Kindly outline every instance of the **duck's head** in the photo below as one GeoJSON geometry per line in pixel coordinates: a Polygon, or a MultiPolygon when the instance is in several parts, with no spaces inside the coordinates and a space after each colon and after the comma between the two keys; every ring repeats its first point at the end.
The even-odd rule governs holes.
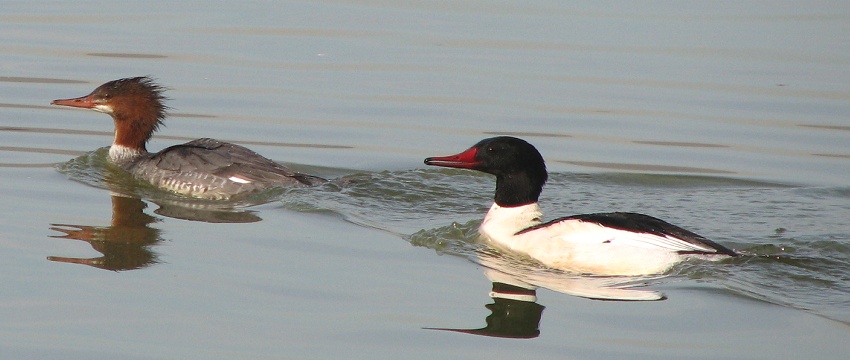
{"type": "Polygon", "coordinates": [[[470,148],[456,155],[425,158],[425,164],[435,166],[470,169],[476,170],[495,175],[497,179],[495,202],[502,206],[517,206],[536,202],[548,177],[543,157],[535,147],[522,139],[506,136],[500,136],[482,140],[470,148]]]}
{"type": "Polygon", "coordinates": [[[167,114],[168,107],[163,104],[166,99],[163,95],[165,89],[148,77],[134,77],[110,81],[98,87],[88,95],[77,98],[55,100],[50,104],[89,109],[108,114],[115,120],[115,139],[114,144],[136,149],[144,150],[144,145],[150,138],[153,133],[162,123],[167,114]]]}

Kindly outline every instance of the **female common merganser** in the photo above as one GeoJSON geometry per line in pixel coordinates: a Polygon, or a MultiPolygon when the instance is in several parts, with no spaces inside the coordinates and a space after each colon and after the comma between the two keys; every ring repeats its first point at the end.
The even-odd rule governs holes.
{"type": "Polygon", "coordinates": [[[78,98],[54,100],[51,104],[89,109],[108,114],[113,118],[115,127],[114,140],[109,150],[109,160],[129,172],[138,179],[147,181],[158,187],[188,196],[207,199],[225,199],[274,186],[313,186],[327,181],[315,176],[295,172],[242,146],[207,138],[198,139],[181,145],[171,146],[157,153],[149,153],[146,149],[146,144],[167,115],[167,107],[162,103],[166,99],[161,93],[165,90],[148,77],[135,77],[110,81],[96,88],[91,94],[78,98]]]}
{"type": "Polygon", "coordinates": [[[577,215],[556,219],[545,223],[541,221],[542,213],[537,201],[548,176],[543,158],[534,146],[518,138],[502,136],[482,140],[468,150],[452,156],[426,158],[425,165],[479,170],[496,176],[495,200],[478,231],[495,246],[526,255],[551,268],[597,275],[645,275],[665,272],[677,263],[691,257],[713,258],[735,256],[735,252],[694,233],[647,215],[623,212],[577,215]]]}

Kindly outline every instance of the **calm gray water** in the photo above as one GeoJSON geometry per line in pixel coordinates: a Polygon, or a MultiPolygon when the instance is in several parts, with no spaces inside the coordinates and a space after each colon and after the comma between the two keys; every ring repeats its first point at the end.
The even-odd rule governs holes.
{"type": "Polygon", "coordinates": [[[850,351],[850,88],[850,6],[836,3],[757,2],[753,3],[568,3],[556,1],[455,2],[329,1],[261,3],[117,2],[97,3],[10,3],[0,13],[0,242],[0,358],[247,359],[408,358],[412,359],[785,358],[844,359],[850,351]],[[592,278],[558,273],[476,244],[475,230],[491,202],[494,179],[484,174],[424,167],[423,157],[456,153],[493,134],[513,134],[534,143],[544,155],[552,175],[540,201],[548,218],[597,211],[637,211],[663,218],[749,255],[720,263],[688,262],[659,277],[635,279],[592,278]],[[148,147],[155,149],[203,136],[241,143],[277,161],[339,181],[314,189],[277,189],[248,199],[256,206],[186,201],[135,182],[104,164],[104,147],[111,142],[111,119],[99,113],[48,106],[53,99],[84,95],[106,80],[150,74],[168,87],[174,114],[148,147]],[[507,278],[539,285],[537,303],[509,303],[489,297],[492,281],[507,278]],[[503,325],[531,337],[523,340],[437,329],[495,329],[503,325]],[[587,294],[665,295],[664,301],[602,301],[585,298],[587,294]]]}

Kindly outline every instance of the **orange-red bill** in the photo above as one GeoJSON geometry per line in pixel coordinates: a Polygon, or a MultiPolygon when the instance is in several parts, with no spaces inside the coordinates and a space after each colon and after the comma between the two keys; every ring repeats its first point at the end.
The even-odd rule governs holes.
{"type": "Polygon", "coordinates": [[[73,107],[91,109],[97,104],[93,101],[94,97],[90,95],[77,98],[65,99],[58,99],[51,102],[52,105],[57,105],[73,107]]]}
{"type": "Polygon", "coordinates": [[[455,155],[439,157],[430,157],[425,159],[425,164],[428,165],[446,167],[472,169],[480,163],[476,160],[477,148],[474,147],[455,155]]]}

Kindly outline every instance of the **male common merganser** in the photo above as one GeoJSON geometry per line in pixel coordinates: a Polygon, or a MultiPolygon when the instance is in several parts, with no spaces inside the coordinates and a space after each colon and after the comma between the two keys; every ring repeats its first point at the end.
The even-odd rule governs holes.
{"type": "Polygon", "coordinates": [[[483,140],[467,150],[456,155],[424,159],[426,165],[479,170],[496,176],[495,200],[478,231],[495,246],[526,255],[551,268],[596,275],[645,275],[665,272],[674,265],[690,257],[714,258],[736,256],[735,252],[694,233],[648,215],[623,212],[587,214],[564,217],[543,223],[538,199],[548,176],[543,158],[534,146],[523,140],[513,137],[501,136],[483,140]]]}
{"type": "Polygon", "coordinates": [[[110,81],[96,88],[91,94],[78,98],[54,100],[51,104],[89,109],[108,114],[113,118],[115,127],[114,140],[109,150],[109,160],[132,174],[135,178],[149,182],[158,187],[191,197],[221,200],[274,186],[312,186],[327,182],[322,178],[293,171],[242,146],[207,138],[198,139],[184,144],[171,146],[157,153],[149,153],[146,149],[146,144],[167,115],[167,107],[162,103],[166,99],[162,94],[165,89],[147,77],[135,77],[110,81]]]}

